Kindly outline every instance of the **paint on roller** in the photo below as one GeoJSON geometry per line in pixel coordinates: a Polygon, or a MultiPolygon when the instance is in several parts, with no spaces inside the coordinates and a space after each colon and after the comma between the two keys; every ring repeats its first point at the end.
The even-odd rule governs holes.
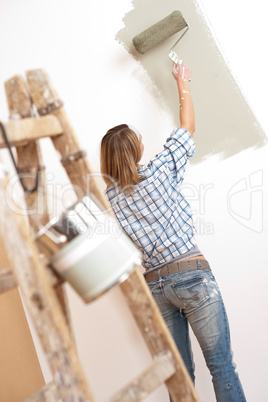
{"type": "MultiPolygon", "coordinates": [[[[157,45],[161,42],[178,32],[186,28],[188,31],[188,26],[180,11],[176,10],[170,14],[166,17],[157,22],[139,34],[134,37],[132,41],[137,51],[142,54],[147,52],[157,45]]],[[[173,46],[174,48],[180,39],[184,35],[183,33],[173,46]]]]}
{"type": "Polygon", "coordinates": [[[133,0],[133,9],[123,17],[125,28],[118,32],[116,38],[138,62],[136,72],[137,78],[142,81],[147,89],[171,118],[171,123],[175,126],[179,126],[179,102],[177,90],[172,73],[172,64],[168,56],[169,51],[174,43],[173,36],[160,43],[144,55],[139,54],[135,49],[132,43],[133,38],[148,27],[161,20],[175,10],[179,9],[190,27],[189,31],[175,49],[178,57],[191,67],[192,74],[191,91],[194,103],[196,119],[196,129],[195,138],[197,149],[195,156],[190,163],[198,163],[210,154],[218,155],[223,159],[247,149],[261,147],[267,143],[267,138],[244,98],[223,57],[196,1],[192,0],[183,1],[173,0],[166,2],[159,0],[133,0]]]}

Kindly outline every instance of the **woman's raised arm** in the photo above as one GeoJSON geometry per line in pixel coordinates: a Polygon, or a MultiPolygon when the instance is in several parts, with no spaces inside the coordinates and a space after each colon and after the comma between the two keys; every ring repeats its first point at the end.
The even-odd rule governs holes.
{"type": "Polygon", "coordinates": [[[185,129],[193,136],[195,129],[195,120],[194,109],[191,95],[189,87],[189,81],[191,77],[191,72],[189,68],[180,61],[178,65],[173,64],[173,69],[172,73],[177,83],[178,90],[179,94],[180,106],[180,126],[185,129]]]}

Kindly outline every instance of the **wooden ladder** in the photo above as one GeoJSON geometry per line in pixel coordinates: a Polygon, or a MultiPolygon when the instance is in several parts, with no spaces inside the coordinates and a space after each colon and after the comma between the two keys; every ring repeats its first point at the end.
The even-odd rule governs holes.
{"type": "MultiPolygon", "coordinates": [[[[11,268],[1,272],[0,285],[0,293],[18,285],[42,346],[54,381],[35,394],[27,398],[27,402],[34,401],[94,401],[92,394],[80,364],[71,329],[68,307],[62,280],[48,265],[33,238],[37,228],[37,220],[44,226],[49,220],[46,196],[46,175],[39,144],[41,138],[50,137],[55,148],[61,156],[61,162],[76,192],[81,196],[81,192],[86,196],[88,189],[88,179],[90,175],[90,191],[107,208],[107,202],[94,177],[85,153],[80,147],[74,131],[64,109],[63,104],[45,72],[40,69],[26,71],[26,82],[22,76],[15,76],[5,82],[5,87],[10,115],[10,120],[3,124],[10,144],[16,148],[18,170],[25,175],[23,184],[26,189],[34,186],[38,174],[38,191],[24,193],[24,201],[30,214],[26,217],[10,208],[7,201],[12,199],[12,177],[6,171],[4,165],[0,164],[0,204],[1,233],[10,262],[11,268]],[[42,211],[38,211],[41,191],[42,211]],[[12,224],[13,230],[8,230],[12,224]]],[[[197,394],[179,353],[145,281],[138,268],[120,286],[122,291],[153,358],[152,365],[110,399],[112,402],[140,401],[150,394],[156,387],[165,382],[173,401],[193,402],[199,401],[197,394]]],[[[7,145],[0,137],[0,148],[7,145]]]]}

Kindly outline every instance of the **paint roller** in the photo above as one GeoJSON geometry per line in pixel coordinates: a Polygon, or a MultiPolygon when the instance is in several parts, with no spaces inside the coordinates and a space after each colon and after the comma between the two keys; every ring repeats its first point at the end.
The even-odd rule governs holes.
{"type": "Polygon", "coordinates": [[[137,35],[133,39],[133,44],[135,48],[139,53],[143,54],[147,52],[161,42],[165,40],[176,33],[184,30],[178,39],[172,47],[169,54],[169,57],[173,63],[177,65],[179,62],[179,58],[176,53],[173,49],[182,38],[185,34],[188,31],[189,27],[182,14],[179,10],[175,10],[169,15],[137,35]]]}

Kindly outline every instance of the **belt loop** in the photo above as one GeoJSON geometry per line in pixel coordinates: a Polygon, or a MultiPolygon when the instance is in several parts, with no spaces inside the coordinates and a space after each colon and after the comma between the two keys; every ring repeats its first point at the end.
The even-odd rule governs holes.
{"type": "Polygon", "coordinates": [[[197,269],[201,269],[201,262],[199,258],[196,259],[197,263],[197,269]]]}

